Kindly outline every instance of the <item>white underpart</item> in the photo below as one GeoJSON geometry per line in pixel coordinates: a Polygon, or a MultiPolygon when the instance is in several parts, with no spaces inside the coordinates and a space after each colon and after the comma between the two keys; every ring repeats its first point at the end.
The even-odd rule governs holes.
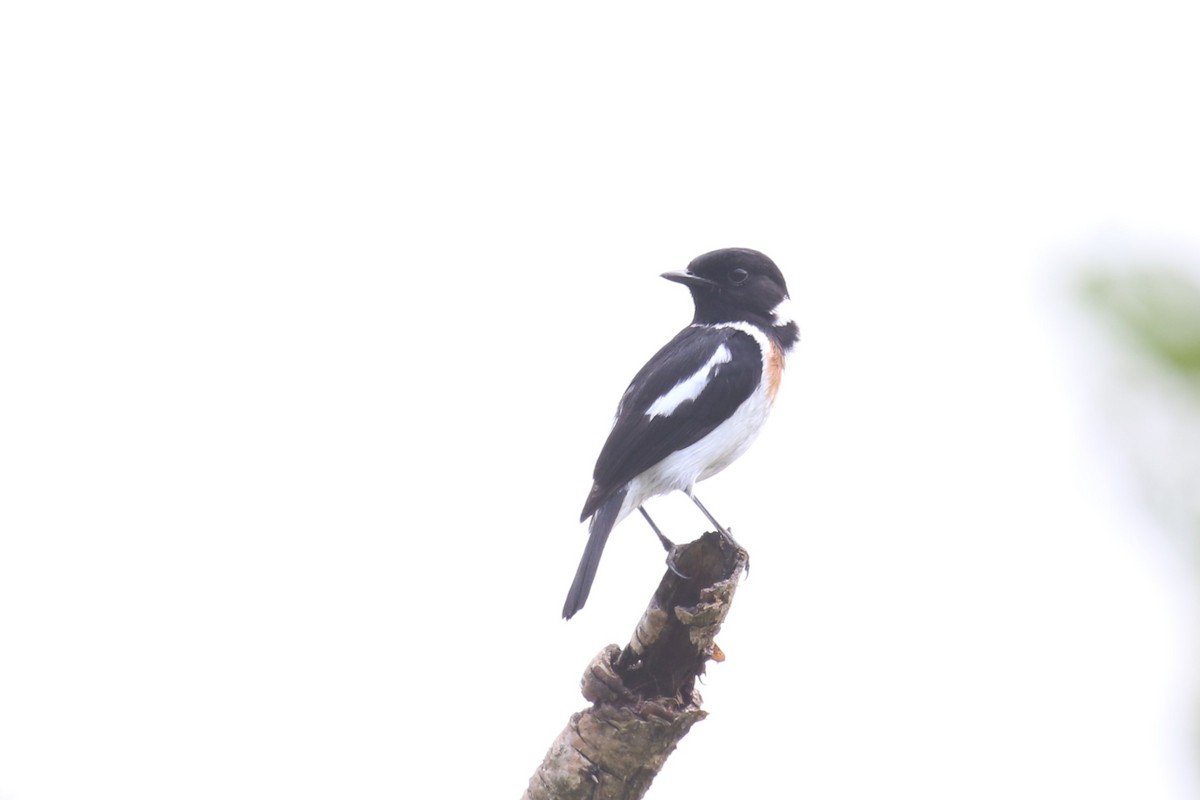
{"type": "Polygon", "coordinates": [[[791,301],[789,297],[785,297],[770,313],[773,319],[773,326],[776,327],[786,326],[794,321],[791,311],[791,301]]]}
{"type": "MultiPolygon", "coordinates": [[[[771,410],[772,402],[766,380],[761,379],[753,393],[736,409],[732,415],[701,440],[684,449],[676,451],[632,480],[618,516],[618,522],[650,498],[677,490],[691,494],[694,484],[720,472],[744,454],[757,437],[771,410]]],[[[752,336],[758,344],[764,359],[772,344],[765,333],[755,326],[742,322],[720,324],[714,327],[732,328],[752,336]]]]}
{"type": "Polygon", "coordinates": [[[692,375],[678,383],[653,403],[644,414],[648,417],[669,416],[684,402],[695,400],[711,382],[711,370],[716,366],[731,361],[732,356],[726,344],[721,344],[716,350],[705,365],[692,375]]]}

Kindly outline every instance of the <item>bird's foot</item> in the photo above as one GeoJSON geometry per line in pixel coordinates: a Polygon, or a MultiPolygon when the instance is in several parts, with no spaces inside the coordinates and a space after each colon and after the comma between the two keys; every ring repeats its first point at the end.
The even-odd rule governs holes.
{"type": "Polygon", "coordinates": [[[668,549],[668,554],[666,559],[666,563],[670,571],[679,577],[684,580],[689,580],[692,578],[680,570],[677,565],[677,559],[679,551],[679,546],[671,545],[668,549]]]}
{"type": "Polygon", "coordinates": [[[737,551],[745,554],[745,562],[744,571],[746,576],[749,577],[750,567],[750,561],[749,552],[737,542],[732,535],[732,527],[727,529],[719,526],[719,531],[730,545],[737,551]]]}
{"type": "Polygon", "coordinates": [[[675,543],[667,537],[655,526],[654,531],[665,551],[670,555],[676,548],[675,543]]]}

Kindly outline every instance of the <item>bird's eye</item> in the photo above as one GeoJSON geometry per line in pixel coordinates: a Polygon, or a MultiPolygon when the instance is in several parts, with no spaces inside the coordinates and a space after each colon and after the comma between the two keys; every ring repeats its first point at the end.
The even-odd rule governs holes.
{"type": "Polygon", "coordinates": [[[736,286],[745,283],[749,276],[749,274],[745,269],[739,268],[735,268],[729,272],[729,279],[732,284],[736,286]]]}

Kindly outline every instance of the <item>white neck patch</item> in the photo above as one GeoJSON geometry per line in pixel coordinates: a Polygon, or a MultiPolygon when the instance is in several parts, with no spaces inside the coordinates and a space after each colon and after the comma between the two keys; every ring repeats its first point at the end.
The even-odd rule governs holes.
{"type": "Polygon", "coordinates": [[[788,325],[794,322],[791,310],[791,301],[789,297],[785,297],[770,313],[773,319],[773,327],[780,327],[788,325]]]}

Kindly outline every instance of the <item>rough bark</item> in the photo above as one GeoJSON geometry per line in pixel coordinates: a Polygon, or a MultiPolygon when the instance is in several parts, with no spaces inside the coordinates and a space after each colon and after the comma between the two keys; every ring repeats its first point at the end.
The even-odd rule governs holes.
{"type": "Polygon", "coordinates": [[[674,748],[696,722],[706,717],[694,685],[709,660],[723,661],[723,656],[713,640],[725,618],[740,579],[748,563],[748,555],[717,533],[710,533],[673,551],[676,572],[668,569],[626,648],[610,644],[595,657],[581,680],[582,694],[593,705],[573,715],[550,749],[523,796],[524,800],[633,800],[642,797],[674,748]]]}

